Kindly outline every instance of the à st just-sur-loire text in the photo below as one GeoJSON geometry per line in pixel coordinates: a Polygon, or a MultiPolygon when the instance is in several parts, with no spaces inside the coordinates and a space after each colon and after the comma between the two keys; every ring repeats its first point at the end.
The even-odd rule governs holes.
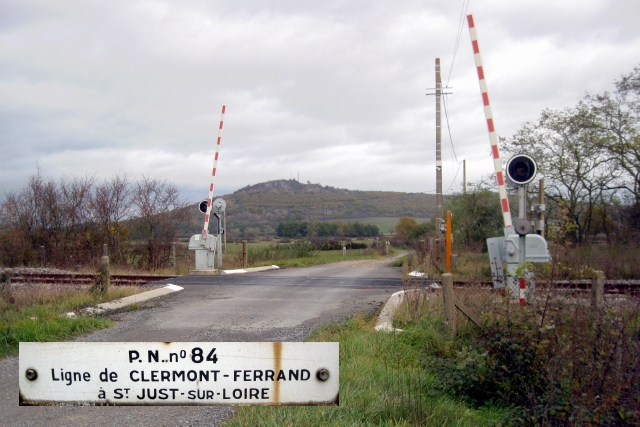
{"type": "Polygon", "coordinates": [[[236,400],[270,400],[271,388],[261,386],[280,381],[308,381],[312,375],[309,369],[208,369],[210,364],[216,365],[218,361],[215,348],[206,351],[199,347],[194,347],[189,354],[185,349],[178,352],[168,352],[162,356],[159,350],[147,350],[146,361],[138,350],[128,350],[128,364],[123,382],[122,373],[106,368],[97,373],[97,379],[89,372],[78,372],[62,369],[51,369],[51,380],[72,388],[74,384],[94,381],[100,385],[97,395],[97,400],[161,400],[169,401],[178,399],[231,401],[236,400]],[[175,364],[188,359],[199,365],[197,369],[171,369],[170,364],[175,364]],[[151,369],[135,366],[144,362],[168,364],[166,369],[151,369]],[[230,383],[256,383],[256,387],[223,387],[216,383],[220,382],[230,383]],[[115,387],[119,381],[135,386],[116,388],[104,387],[111,390],[112,395],[108,396],[108,390],[103,389],[102,384],[107,383],[115,387]]]}

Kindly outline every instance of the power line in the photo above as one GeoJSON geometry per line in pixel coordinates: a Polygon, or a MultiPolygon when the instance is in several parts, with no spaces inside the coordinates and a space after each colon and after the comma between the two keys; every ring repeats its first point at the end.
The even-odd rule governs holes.
{"type": "Polygon", "coordinates": [[[450,142],[454,156],[455,159],[458,164],[462,164],[461,163],[457,158],[454,147],[452,139],[452,136],[449,123],[447,106],[446,101],[446,97],[444,97],[444,102],[443,102],[446,120],[447,126],[450,142]]]}
{"type": "Polygon", "coordinates": [[[460,163],[457,171],[453,179],[451,184],[447,190],[446,189],[445,193],[449,191],[452,187],[455,182],[456,179],[459,173],[461,166],[461,164],[460,163]]]}
{"type": "MultiPolygon", "coordinates": [[[[447,80],[446,87],[448,87],[452,73],[464,25],[464,21],[470,0],[463,0],[459,20],[459,24],[456,33],[456,42],[455,40],[451,64],[447,80]]],[[[448,115],[446,96],[443,99],[443,103],[448,132],[452,151],[455,161],[459,164],[458,169],[450,186],[445,192],[449,191],[455,182],[460,170],[462,163],[457,158],[453,142],[448,115]]]]}
{"type": "Polygon", "coordinates": [[[466,15],[470,0],[463,0],[462,5],[456,37],[456,41],[454,45],[454,49],[452,57],[452,60],[446,86],[448,86],[450,80],[458,49],[464,24],[464,19],[466,15]],[[466,6],[464,5],[466,1],[466,6]]]}

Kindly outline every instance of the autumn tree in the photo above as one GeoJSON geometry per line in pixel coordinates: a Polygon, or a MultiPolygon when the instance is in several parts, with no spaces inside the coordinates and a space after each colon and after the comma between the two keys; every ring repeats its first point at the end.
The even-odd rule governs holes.
{"type": "Polygon", "coordinates": [[[605,134],[602,146],[611,156],[621,178],[616,188],[621,190],[624,203],[619,210],[621,214],[622,231],[618,233],[621,238],[625,240],[634,234],[640,234],[640,134],[639,130],[640,120],[640,67],[636,67],[633,71],[615,82],[616,90],[612,93],[606,92],[600,95],[591,96],[587,98],[590,106],[594,111],[605,134]]]}
{"type": "Polygon", "coordinates": [[[588,236],[598,233],[615,234],[623,238],[640,233],[640,138],[638,128],[640,121],[640,67],[636,67],[633,71],[615,82],[616,90],[597,95],[589,95],[575,107],[559,111],[545,110],[537,122],[524,124],[514,136],[506,140],[505,151],[510,154],[525,153],[535,158],[546,181],[546,196],[562,208],[566,218],[573,222],[574,240],[580,243],[588,236]]]}
{"type": "Polygon", "coordinates": [[[418,224],[411,229],[407,235],[407,240],[411,241],[415,241],[422,240],[429,236],[435,236],[435,226],[434,222],[430,221],[429,222],[425,222],[418,224]]]}
{"type": "Polygon", "coordinates": [[[447,204],[447,209],[452,210],[452,226],[455,242],[460,242],[467,246],[484,246],[486,238],[499,236],[503,234],[504,223],[499,195],[488,187],[483,181],[468,184],[467,193],[452,195],[447,204]]]}
{"type": "Polygon", "coordinates": [[[595,232],[594,215],[599,204],[613,193],[620,176],[610,153],[603,146],[606,137],[593,110],[586,103],[582,102],[576,107],[560,111],[544,110],[537,122],[524,124],[520,130],[504,144],[504,151],[510,155],[526,153],[536,160],[540,172],[545,177],[546,197],[557,203],[562,201],[575,225],[575,241],[582,242],[586,236],[595,232]]]}
{"type": "Polygon", "coordinates": [[[413,218],[408,216],[403,216],[399,218],[398,222],[395,227],[396,237],[401,240],[406,240],[409,233],[416,225],[418,225],[417,221],[413,218]]]}

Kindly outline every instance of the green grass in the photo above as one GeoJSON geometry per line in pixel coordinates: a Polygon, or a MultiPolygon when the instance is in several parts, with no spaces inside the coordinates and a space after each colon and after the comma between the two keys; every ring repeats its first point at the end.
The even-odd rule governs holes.
{"type": "Polygon", "coordinates": [[[314,251],[312,255],[307,257],[295,258],[276,260],[268,260],[257,262],[251,266],[253,267],[271,265],[275,264],[282,268],[293,267],[308,267],[308,266],[351,260],[381,259],[393,255],[393,251],[390,251],[390,255],[381,255],[370,250],[362,250],[351,250],[347,251],[347,256],[343,256],[341,250],[329,251],[314,251]]]}
{"type": "Polygon", "coordinates": [[[19,342],[48,342],[65,340],[95,330],[110,326],[112,322],[106,318],[87,316],[79,314],[80,309],[106,301],[121,298],[138,292],[136,288],[112,288],[109,293],[104,296],[97,296],[87,290],[62,290],[38,289],[34,287],[15,290],[11,296],[5,295],[0,296],[0,358],[17,354],[19,342]],[[67,317],[67,312],[74,312],[75,316],[67,317]]]}
{"type": "Polygon", "coordinates": [[[407,254],[393,261],[393,262],[391,265],[394,267],[402,267],[405,263],[406,262],[410,262],[413,256],[412,254],[407,254]]]}
{"type": "MultiPolygon", "coordinates": [[[[262,241],[258,242],[247,242],[248,250],[267,247],[274,244],[273,242],[269,241],[262,241]]],[[[227,253],[242,253],[242,243],[232,242],[227,242],[227,253]]]]}
{"type": "Polygon", "coordinates": [[[506,409],[493,407],[473,409],[457,399],[438,391],[440,379],[424,368],[420,362],[425,343],[432,339],[433,332],[428,329],[415,329],[399,334],[393,334],[373,331],[374,319],[358,316],[346,323],[328,326],[316,331],[310,336],[309,341],[330,342],[340,342],[340,406],[300,407],[242,407],[237,409],[233,418],[226,423],[225,427],[246,426],[413,426],[490,426],[501,425],[511,413],[506,409]]]}

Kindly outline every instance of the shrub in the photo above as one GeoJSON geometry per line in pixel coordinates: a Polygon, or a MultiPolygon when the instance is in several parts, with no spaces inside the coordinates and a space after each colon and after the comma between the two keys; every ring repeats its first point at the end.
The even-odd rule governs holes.
{"type": "Polygon", "coordinates": [[[425,367],[436,371],[443,379],[443,388],[460,396],[477,407],[493,403],[518,407],[519,414],[514,421],[521,425],[601,425],[624,426],[640,422],[640,373],[638,308],[623,307],[602,311],[581,304],[563,305],[557,298],[543,310],[527,309],[507,309],[484,317],[492,320],[482,329],[455,340],[453,344],[455,350],[449,357],[425,352],[425,367]]]}

